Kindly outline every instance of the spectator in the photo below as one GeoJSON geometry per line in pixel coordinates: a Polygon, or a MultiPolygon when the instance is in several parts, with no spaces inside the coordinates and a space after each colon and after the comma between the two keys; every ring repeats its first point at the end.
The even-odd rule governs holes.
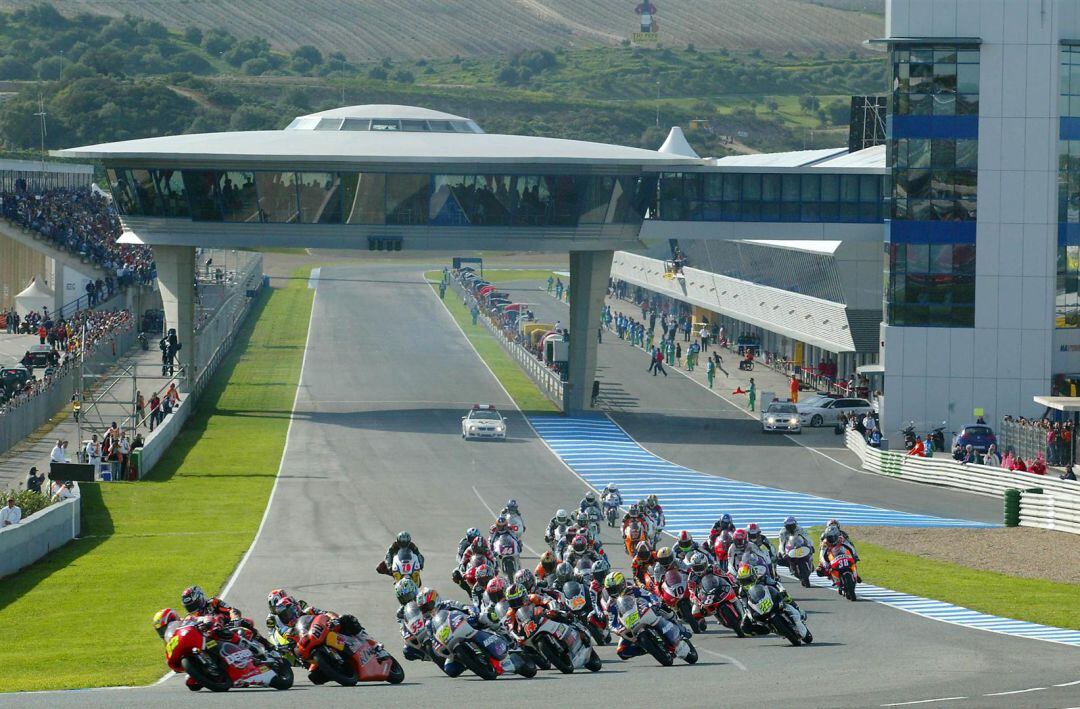
{"type": "Polygon", "coordinates": [[[63,446],[63,441],[58,439],[50,454],[50,462],[66,463],[65,452],[63,446]]]}
{"type": "Polygon", "coordinates": [[[71,480],[63,483],[55,482],[52,487],[51,493],[52,491],[51,499],[55,502],[57,502],[74,497],[73,484],[71,480]]]}
{"type": "Polygon", "coordinates": [[[95,475],[99,472],[101,463],[102,453],[102,449],[101,445],[98,441],[98,437],[95,433],[87,443],[85,449],[85,453],[88,464],[93,465],[93,471],[95,475]]]}
{"type": "Polygon", "coordinates": [[[908,456],[923,457],[925,454],[925,446],[921,435],[917,436],[914,444],[907,454],[908,456]]]}
{"type": "Polygon", "coordinates": [[[45,474],[39,474],[36,467],[31,467],[28,473],[28,476],[26,484],[26,489],[32,492],[41,493],[42,485],[45,480],[45,474]]]}
{"type": "Polygon", "coordinates": [[[972,444],[967,444],[964,449],[960,462],[964,464],[974,464],[978,463],[978,459],[977,454],[972,444]]]}
{"type": "Polygon", "coordinates": [[[17,524],[21,521],[22,513],[21,508],[15,505],[15,498],[12,496],[8,496],[6,506],[0,509],[0,528],[11,526],[17,524]]]}
{"type": "Polygon", "coordinates": [[[149,430],[152,432],[157,424],[161,421],[159,420],[161,401],[157,393],[154,393],[150,401],[150,409],[149,430]]]}
{"type": "Polygon", "coordinates": [[[1044,455],[1041,451],[1036,456],[1035,460],[1030,463],[1029,472],[1038,475],[1045,475],[1047,471],[1047,467],[1044,455]]]}
{"type": "Polygon", "coordinates": [[[869,434],[876,430],[877,426],[876,422],[872,414],[869,412],[863,417],[862,422],[863,427],[869,434]]]}
{"type": "Polygon", "coordinates": [[[1027,466],[1024,461],[1022,457],[1016,456],[1013,461],[1011,469],[1012,471],[1027,472],[1027,466]]]}
{"type": "Polygon", "coordinates": [[[135,425],[137,426],[143,423],[145,416],[145,400],[140,390],[136,392],[135,411],[135,425]]]}
{"type": "Polygon", "coordinates": [[[1068,463],[1066,467],[1065,471],[1060,477],[1060,479],[1065,480],[1069,480],[1076,481],[1077,478],[1074,472],[1072,463],[1068,463]]]}
{"type": "Polygon", "coordinates": [[[1001,459],[997,452],[996,445],[992,443],[988,448],[987,452],[983,459],[983,464],[988,466],[1001,467],[1001,459]]]}
{"type": "Polygon", "coordinates": [[[120,471],[120,479],[127,479],[127,470],[130,464],[130,453],[131,449],[130,442],[127,438],[125,433],[121,433],[119,441],[116,448],[120,471]]]}
{"type": "Polygon", "coordinates": [[[165,394],[165,399],[169,401],[171,406],[178,404],[180,400],[180,396],[175,382],[171,382],[165,394]]]}

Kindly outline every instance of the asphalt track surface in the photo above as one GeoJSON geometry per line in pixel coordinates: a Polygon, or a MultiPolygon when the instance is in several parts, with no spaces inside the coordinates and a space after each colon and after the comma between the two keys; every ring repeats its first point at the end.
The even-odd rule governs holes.
{"type": "MultiPolygon", "coordinates": [[[[390,579],[373,571],[396,531],[408,527],[427,557],[425,581],[458,598],[448,579],[456,543],[466,527],[489,525],[493,513],[509,496],[518,498],[528,526],[525,540],[530,549],[543,551],[543,525],[554,509],[576,504],[584,485],[549,452],[518,412],[509,413],[511,439],[504,443],[461,441],[459,416],[474,401],[490,401],[510,410],[512,403],[476,355],[415,268],[383,264],[325,269],[315,302],[310,342],[285,457],[264,529],[226,597],[261,623],[267,590],[282,586],[319,606],[353,613],[400,658],[400,644],[390,579]]],[[[871,602],[849,603],[830,591],[795,589],[794,594],[808,612],[816,643],[795,649],[777,637],[739,640],[725,630],[694,638],[702,659],[696,666],[661,667],[648,658],[619,662],[612,647],[599,650],[606,667],[597,675],[542,672],[531,681],[512,676],[487,683],[470,676],[449,680],[429,663],[406,662],[403,685],[310,686],[300,673],[292,691],[235,690],[223,695],[191,694],[176,677],[156,686],[3,696],[0,705],[56,707],[236,706],[287,707],[329,703],[340,706],[552,705],[576,697],[579,702],[615,701],[633,706],[663,702],[689,706],[734,706],[866,707],[935,699],[950,707],[1072,706],[1080,703],[1080,684],[1057,686],[1080,680],[1075,648],[964,629],[915,616],[871,602]]],[[[757,470],[804,467],[814,459],[795,446],[764,442],[757,436],[743,439],[757,470]]],[[[663,455],[662,431],[651,424],[642,443],[663,455]]],[[[614,534],[605,535],[616,566],[625,566],[614,534]]],[[[919,511],[934,513],[936,491],[919,511]]],[[[608,372],[619,366],[603,353],[608,372]]],[[[884,496],[885,490],[856,493],[884,496]]],[[[537,563],[534,550],[525,563],[537,563]]]]}

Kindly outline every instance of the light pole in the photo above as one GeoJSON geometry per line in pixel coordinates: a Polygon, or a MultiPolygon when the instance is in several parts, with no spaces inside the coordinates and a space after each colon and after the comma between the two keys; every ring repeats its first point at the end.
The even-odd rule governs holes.
{"type": "Polygon", "coordinates": [[[340,58],[341,66],[341,78],[342,82],[341,89],[341,106],[345,106],[345,58],[343,54],[340,58]]]}
{"type": "Polygon", "coordinates": [[[657,79],[656,84],[657,89],[656,108],[656,119],[655,123],[657,128],[661,127],[660,126],[660,105],[661,83],[660,79],[657,79]]]}

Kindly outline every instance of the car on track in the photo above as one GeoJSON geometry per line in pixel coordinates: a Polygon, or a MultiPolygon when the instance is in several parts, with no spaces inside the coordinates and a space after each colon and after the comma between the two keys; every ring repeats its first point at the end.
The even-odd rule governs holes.
{"type": "Polygon", "coordinates": [[[762,433],[777,431],[801,434],[802,427],[797,408],[795,404],[788,402],[771,402],[761,413],[762,433]]]}
{"type": "Polygon", "coordinates": [[[461,434],[463,439],[483,438],[506,439],[507,421],[493,404],[474,404],[471,410],[462,419],[462,425],[461,434]]]}
{"type": "Polygon", "coordinates": [[[818,396],[796,404],[801,424],[813,427],[825,425],[834,426],[838,421],[841,414],[856,415],[863,416],[874,411],[872,404],[865,399],[851,398],[831,398],[818,396]]]}

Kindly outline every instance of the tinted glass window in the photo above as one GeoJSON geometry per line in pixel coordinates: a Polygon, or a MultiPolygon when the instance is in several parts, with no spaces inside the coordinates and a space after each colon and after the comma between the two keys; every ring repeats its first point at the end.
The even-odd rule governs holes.
{"type": "Polygon", "coordinates": [[[431,184],[431,179],[428,175],[388,174],[386,182],[386,223],[391,224],[425,224],[428,218],[431,184]]]}
{"type": "Polygon", "coordinates": [[[341,176],[343,220],[347,224],[383,224],[385,220],[385,175],[381,173],[346,173],[341,176]]]}
{"type": "Polygon", "coordinates": [[[296,184],[296,175],[292,172],[256,172],[255,176],[260,212],[264,221],[279,223],[294,223],[298,221],[299,215],[296,184]]]}

